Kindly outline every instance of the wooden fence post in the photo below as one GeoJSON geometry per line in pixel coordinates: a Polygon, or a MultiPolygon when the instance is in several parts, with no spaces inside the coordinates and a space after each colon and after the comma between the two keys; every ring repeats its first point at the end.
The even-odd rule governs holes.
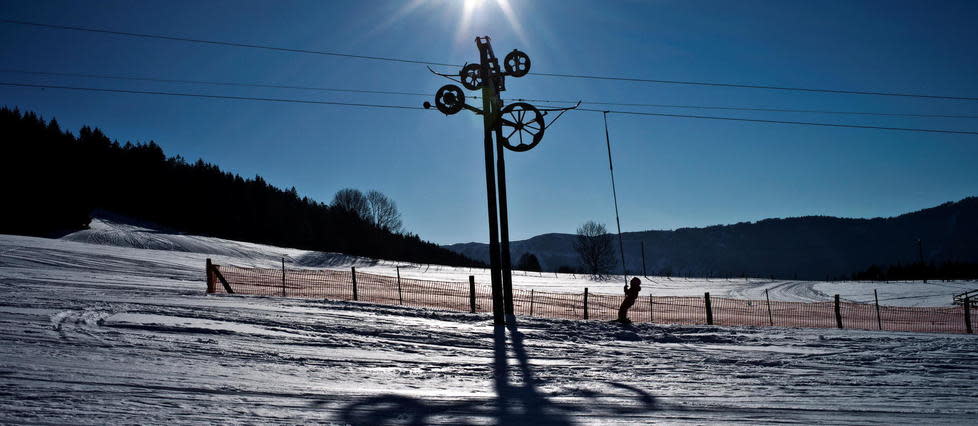
{"type": "Polygon", "coordinates": [[[713,317],[712,306],[709,292],[706,292],[704,298],[705,296],[705,305],[706,313],[707,325],[714,325],[713,317]]]}
{"type": "Polygon", "coordinates": [[[397,287],[398,291],[399,303],[401,305],[403,305],[403,300],[401,283],[401,279],[399,270],[399,266],[400,265],[396,266],[397,276],[397,287]]]}
{"type": "Polygon", "coordinates": [[[964,316],[966,324],[966,330],[968,334],[973,334],[973,329],[971,321],[971,307],[970,296],[964,298],[963,305],[965,312],[965,316],[964,316]]]}
{"type": "Polygon", "coordinates": [[[534,289],[531,289],[530,306],[530,312],[529,314],[532,318],[533,315],[534,307],[534,289]]]}
{"type": "Polygon", "coordinates": [[[218,268],[218,265],[211,264],[211,271],[214,276],[220,281],[224,288],[227,294],[235,294],[229,283],[224,277],[218,268]]]}
{"type": "Polygon", "coordinates": [[[765,293],[767,304],[767,308],[769,315],[769,322],[770,326],[774,326],[773,319],[773,315],[771,307],[768,289],[765,289],[765,293]]]}
{"type": "Polygon", "coordinates": [[[883,330],[882,326],[880,310],[880,306],[879,305],[877,289],[874,289],[874,294],[875,304],[878,322],[879,330],[883,330]]]}
{"type": "Polygon", "coordinates": [[[357,282],[356,271],[355,267],[351,267],[352,285],[353,297],[353,301],[358,301],[358,293],[357,282]]]}
{"type": "Polygon", "coordinates": [[[286,295],[286,276],[285,261],[284,256],[281,261],[282,267],[282,296],[285,297],[286,295]]]}
{"type": "Polygon", "coordinates": [[[214,275],[212,271],[212,262],[210,258],[207,258],[206,261],[205,272],[206,270],[206,286],[207,284],[206,293],[208,294],[212,294],[216,292],[216,285],[214,275]]]}
{"type": "Polygon", "coordinates": [[[583,314],[584,320],[588,320],[589,318],[588,305],[588,288],[584,288],[584,297],[583,314]]]}
{"type": "Polygon", "coordinates": [[[470,293],[469,297],[470,305],[470,313],[476,313],[476,305],[475,286],[475,282],[474,275],[469,275],[469,287],[470,293]]]}
{"type": "Polygon", "coordinates": [[[837,293],[834,297],[835,309],[835,315],[838,329],[842,329],[843,327],[842,318],[841,314],[840,297],[837,293]]]}

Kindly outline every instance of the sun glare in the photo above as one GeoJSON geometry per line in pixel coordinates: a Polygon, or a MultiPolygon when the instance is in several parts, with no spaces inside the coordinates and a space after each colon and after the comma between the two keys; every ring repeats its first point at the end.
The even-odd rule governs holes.
{"type": "Polygon", "coordinates": [[[476,10],[486,0],[463,0],[462,13],[455,37],[457,41],[467,36],[472,23],[473,15],[476,10]]]}
{"type": "Polygon", "coordinates": [[[525,44],[526,41],[524,36],[522,27],[509,0],[462,0],[462,15],[460,19],[456,34],[456,41],[461,41],[473,38],[477,35],[472,33],[473,21],[476,13],[481,12],[485,13],[485,6],[489,3],[494,3],[502,12],[516,36],[525,44]]]}

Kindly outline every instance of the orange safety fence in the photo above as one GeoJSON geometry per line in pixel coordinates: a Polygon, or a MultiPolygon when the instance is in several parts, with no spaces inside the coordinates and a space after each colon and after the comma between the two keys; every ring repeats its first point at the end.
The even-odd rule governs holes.
{"type": "MultiPolygon", "coordinates": [[[[741,326],[769,326],[815,328],[840,328],[852,329],[921,332],[970,333],[978,327],[978,313],[973,303],[968,313],[964,306],[948,307],[899,307],[849,302],[792,302],[699,297],[648,296],[639,297],[627,313],[631,321],[663,324],[741,326]]],[[[249,268],[208,263],[207,280],[209,293],[227,293],[227,287],[235,294],[354,301],[470,312],[492,312],[491,286],[477,283],[422,280],[372,274],[354,271],[271,268],[249,268]]],[[[563,319],[615,320],[625,295],[545,292],[531,290],[513,289],[514,311],[516,315],[563,319]]]]}

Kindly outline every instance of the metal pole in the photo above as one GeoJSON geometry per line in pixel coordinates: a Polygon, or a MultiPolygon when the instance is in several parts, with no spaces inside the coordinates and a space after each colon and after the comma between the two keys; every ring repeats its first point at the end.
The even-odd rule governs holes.
{"type": "MultiPolygon", "coordinates": [[[[502,282],[501,281],[500,248],[498,231],[497,198],[495,182],[495,171],[493,161],[493,145],[492,134],[494,122],[493,115],[493,110],[495,106],[491,100],[497,98],[492,84],[484,84],[482,92],[483,97],[484,139],[485,162],[487,189],[487,202],[489,229],[489,248],[494,321],[494,325],[505,325],[505,319],[502,282]]],[[[488,61],[487,52],[480,48],[480,55],[482,76],[490,75],[488,61]]]]}
{"type": "Polygon", "coordinates": [[[512,273],[509,236],[508,221],[508,208],[506,186],[504,151],[501,129],[498,120],[498,108],[493,108],[493,118],[496,137],[496,143],[498,194],[499,224],[501,245],[500,250],[502,280],[505,315],[510,316],[514,315],[514,309],[512,283],[512,273]]]}
{"type": "Polygon", "coordinates": [[[283,257],[281,261],[282,267],[282,296],[285,297],[286,295],[286,273],[284,257],[283,257]]]}

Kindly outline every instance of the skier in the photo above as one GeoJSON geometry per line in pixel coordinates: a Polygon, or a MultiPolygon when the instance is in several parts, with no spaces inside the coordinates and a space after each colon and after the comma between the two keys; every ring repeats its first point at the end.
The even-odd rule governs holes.
{"type": "Polygon", "coordinates": [[[627,316],[628,309],[635,303],[641,290],[641,280],[634,276],[630,282],[630,287],[627,283],[624,287],[625,298],[620,307],[617,321],[627,325],[631,323],[627,316]]]}

